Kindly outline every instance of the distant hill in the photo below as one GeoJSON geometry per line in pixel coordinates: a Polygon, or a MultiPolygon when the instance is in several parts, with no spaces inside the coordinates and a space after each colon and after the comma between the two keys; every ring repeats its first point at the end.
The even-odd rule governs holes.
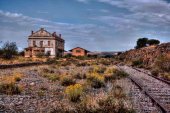
{"type": "Polygon", "coordinates": [[[116,55],[120,52],[123,52],[121,51],[99,51],[101,52],[97,51],[93,51],[95,52],[89,52],[88,55],[92,55],[103,56],[110,55],[112,56],[116,55]]]}

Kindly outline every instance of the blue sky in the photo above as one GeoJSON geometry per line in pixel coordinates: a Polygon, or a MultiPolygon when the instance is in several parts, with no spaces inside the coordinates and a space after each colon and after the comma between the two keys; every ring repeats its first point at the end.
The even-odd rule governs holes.
{"type": "Polygon", "coordinates": [[[137,39],[141,37],[146,37],[150,38],[159,39],[162,43],[166,42],[170,42],[170,5],[169,1],[161,0],[0,0],[0,41],[6,42],[7,41],[12,41],[16,42],[19,47],[23,48],[27,47],[27,39],[30,34],[32,30],[36,31],[43,27],[48,31],[52,32],[56,31],[59,35],[61,33],[66,42],[65,45],[65,49],[68,50],[74,47],[79,46],[87,49],[91,51],[122,51],[134,48],[137,39]]]}

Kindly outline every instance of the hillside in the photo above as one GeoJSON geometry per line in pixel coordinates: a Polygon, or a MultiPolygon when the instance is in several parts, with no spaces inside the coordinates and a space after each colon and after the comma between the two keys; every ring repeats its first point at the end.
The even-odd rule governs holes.
{"type": "Polygon", "coordinates": [[[170,42],[168,43],[163,43],[159,45],[155,46],[157,45],[142,48],[140,49],[133,49],[125,52],[120,55],[119,58],[126,62],[130,61],[141,60],[145,66],[151,66],[155,63],[158,58],[162,56],[166,56],[166,57],[170,58],[170,42]]]}
{"type": "Polygon", "coordinates": [[[123,53],[118,56],[119,60],[123,61],[123,63],[133,66],[141,68],[149,69],[152,73],[154,75],[163,77],[167,79],[170,79],[170,42],[166,43],[163,43],[159,45],[150,46],[138,49],[134,49],[127,51],[123,53]]]}

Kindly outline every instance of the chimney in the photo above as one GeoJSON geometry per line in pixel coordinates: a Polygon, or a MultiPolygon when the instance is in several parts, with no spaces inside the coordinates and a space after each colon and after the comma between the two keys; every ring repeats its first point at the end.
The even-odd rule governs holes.
{"type": "Polygon", "coordinates": [[[41,34],[43,32],[44,28],[39,29],[41,30],[41,34]]]}
{"type": "Polygon", "coordinates": [[[43,28],[39,29],[42,31],[45,29],[43,28]]]}
{"type": "Polygon", "coordinates": [[[60,39],[61,38],[61,34],[59,34],[60,39]]]}
{"type": "Polygon", "coordinates": [[[56,32],[53,32],[52,36],[56,37],[56,32]]]}
{"type": "Polygon", "coordinates": [[[35,33],[33,32],[35,31],[31,31],[31,34],[35,33]]]}

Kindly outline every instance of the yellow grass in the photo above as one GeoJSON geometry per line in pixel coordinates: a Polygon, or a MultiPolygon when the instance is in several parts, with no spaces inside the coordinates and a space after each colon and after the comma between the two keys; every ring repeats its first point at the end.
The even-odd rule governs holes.
{"type": "Polygon", "coordinates": [[[1,76],[0,79],[1,83],[15,83],[16,82],[18,78],[22,78],[23,74],[16,72],[17,73],[12,73],[14,74],[7,76],[9,75],[1,76]]]}

